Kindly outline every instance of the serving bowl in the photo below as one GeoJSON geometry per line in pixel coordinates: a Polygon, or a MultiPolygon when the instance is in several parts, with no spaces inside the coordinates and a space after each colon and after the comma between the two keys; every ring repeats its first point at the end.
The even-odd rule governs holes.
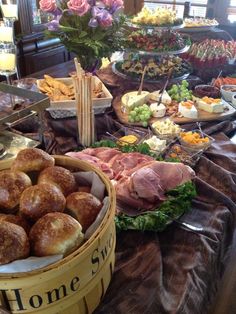
{"type": "Polygon", "coordinates": [[[221,89],[221,92],[222,96],[225,101],[230,102],[232,101],[233,95],[235,95],[236,93],[236,85],[222,85],[220,91],[221,89]]]}
{"type": "Polygon", "coordinates": [[[207,97],[218,98],[220,97],[220,91],[217,87],[210,85],[200,84],[202,85],[199,85],[195,86],[195,88],[193,92],[194,96],[201,98],[207,96],[207,97]]]}
{"type": "Polygon", "coordinates": [[[191,152],[195,152],[207,150],[211,145],[213,143],[214,139],[208,135],[204,133],[199,130],[192,130],[194,131],[185,132],[181,132],[178,138],[178,139],[180,143],[185,149],[186,150],[191,152]]]}

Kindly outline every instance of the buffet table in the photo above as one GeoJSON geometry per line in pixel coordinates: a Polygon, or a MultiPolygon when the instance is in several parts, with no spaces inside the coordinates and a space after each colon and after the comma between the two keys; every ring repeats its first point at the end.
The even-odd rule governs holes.
{"type": "MultiPolygon", "coordinates": [[[[200,159],[195,167],[197,176],[195,181],[197,188],[198,196],[194,199],[191,211],[180,218],[181,224],[175,221],[162,233],[128,231],[117,234],[116,259],[116,268],[110,286],[96,313],[128,313],[132,314],[143,313],[174,313],[199,314],[207,313],[214,301],[218,287],[227,263],[236,220],[236,146],[228,138],[236,132],[235,116],[233,119],[220,122],[202,123],[203,130],[215,138],[215,142],[200,159]]],[[[46,151],[55,154],[62,154],[77,148],[76,135],[76,118],[54,120],[45,112],[46,127],[44,141],[46,151]]],[[[119,129],[121,125],[117,120],[113,111],[109,109],[106,113],[96,117],[97,136],[99,140],[106,131],[112,133],[119,129]]],[[[74,70],[73,63],[69,63],[50,68],[31,76],[37,78],[42,77],[45,72],[56,77],[64,77],[74,70]]],[[[119,84],[109,88],[115,97],[124,91],[124,87],[119,84]]],[[[29,128],[25,125],[18,128],[18,132],[29,133],[29,128]]],[[[31,124],[30,133],[37,132],[36,125],[31,124]]],[[[191,129],[197,126],[191,124],[183,126],[186,129],[191,129]]],[[[102,76],[101,71],[97,75],[102,76]]],[[[198,78],[192,78],[193,82],[198,78]]]]}

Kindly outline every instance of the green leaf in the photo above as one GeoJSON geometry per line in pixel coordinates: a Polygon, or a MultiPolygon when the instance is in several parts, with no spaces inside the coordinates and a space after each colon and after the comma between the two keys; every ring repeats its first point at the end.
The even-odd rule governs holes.
{"type": "Polygon", "coordinates": [[[87,36],[89,34],[85,31],[81,31],[80,35],[79,33],[79,38],[83,38],[87,36]]]}

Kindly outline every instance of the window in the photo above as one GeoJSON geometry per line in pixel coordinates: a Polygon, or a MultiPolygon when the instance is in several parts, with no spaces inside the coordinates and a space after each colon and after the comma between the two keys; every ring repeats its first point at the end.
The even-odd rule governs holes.
{"type": "Polygon", "coordinates": [[[228,21],[232,22],[230,23],[236,22],[236,0],[230,0],[230,4],[227,11],[228,15],[228,21]]]}
{"type": "MultiPolygon", "coordinates": [[[[160,0],[145,0],[144,2],[145,6],[152,9],[158,7],[167,7],[174,8],[177,12],[177,16],[181,18],[183,17],[184,7],[184,5],[185,1],[178,1],[168,0],[164,1],[160,0]]],[[[204,17],[206,16],[207,6],[208,0],[195,0],[193,1],[188,1],[192,3],[191,4],[190,12],[190,16],[204,17]]],[[[235,1],[236,1],[236,0],[232,0],[235,1]]]]}

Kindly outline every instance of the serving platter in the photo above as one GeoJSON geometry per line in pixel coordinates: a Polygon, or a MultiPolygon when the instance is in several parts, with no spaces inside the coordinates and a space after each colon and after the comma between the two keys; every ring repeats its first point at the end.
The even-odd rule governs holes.
{"type": "MultiPolygon", "coordinates": [[[[151,118],[149,121],[149,125],[152,125],[155,121],[166,119],[167,117],[169,118],[174,122],[178,124],[182,124],[195,122],[214,121],[221,121],[229,119],[230,117],[236,113],[236,109],[233,107],[228,103],[223,100],[222,100],[224,104],[226,110],[222,113],[209,113],[205,111],[201,110],[198,110],[198,118],[196,119],[191,119],[183,117],[167,116],[166,116],[162,118],[151,118]]],[[[121,101],[121,97],[117,98],[113,101],[113,107],[119,121],[127,125],[139,126],[143,125],[139,122],[135,122],[133,123],[129,122],[127,113],[122,111],[121,101]]]]}
{"type": "Polygon", "coordinates": [[[147,51],[134,49],[130,48],[126,48],[125,51],[129,53],[136,53],[142,56],[156,56],[177,55],[188,52],[189,48],[190,50],[191,45],[187,45],[181,49],[173,51],[169,50],[169,51],[158,52],[154,51],[147,51]]]}
{"type": "Polygon", "coordinates": [[[142,24],[134,23],[130,21],[126,23],[127,26],[134,29],[138,29],[142,28],[156,30],[167,30],[171,29],[174,30],[178,30],[184,28],[184,23],[173,25],[175,24],[172,24],[160,26],[152,24],[142,24]]]}
{"type": "Polygon", "coordinates": [[[191,33],[200,32],[204,32],[213,30],[216,26],[219,26],[217,25],[208,25],[206,26],[202,26],[188,27],[184,26],[186,27],[183,27],[182,31],[185,32],[191,33]]]}

